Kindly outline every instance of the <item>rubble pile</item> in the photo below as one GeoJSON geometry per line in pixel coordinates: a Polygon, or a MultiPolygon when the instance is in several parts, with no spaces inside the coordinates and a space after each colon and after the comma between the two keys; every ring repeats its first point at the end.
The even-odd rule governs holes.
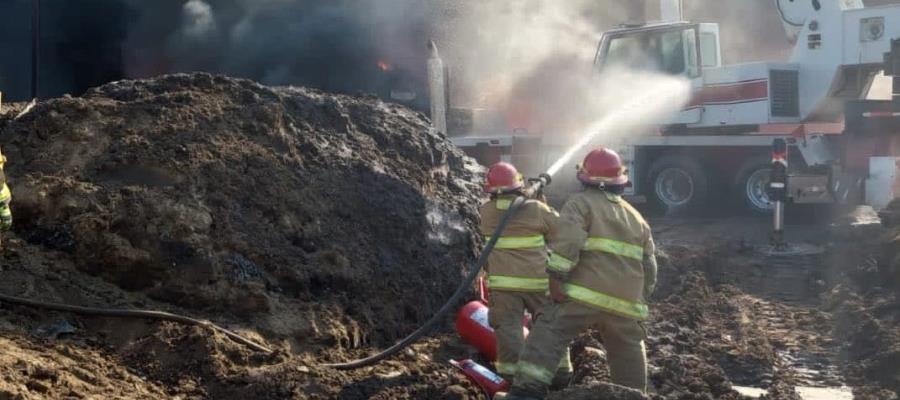
{"type": "MultiPolygon", "coordinates": [[[[255,354],[205,330],[169,324],[88,318],[16,307],[0,307],[0,335],[15,345],[0,353],[6,384],[0,386],[0,397],[127,396],[132,385],[156,399],[162,386],[169,396],[279,398],[291,395],[315,398],[395,398],[383,385],[363,378],[374,373],[395,374],[391,365],[339,374],[317,372],[317,362],[346,359],[404,336],[437,309],[457,285],[476,252],[479,167],[432,129],[423,115],[368,95],[347,96],[294,87],[269,88],[247,80],[197,73],[171,75],[147,80],[114,82],[91,90],[83,96],[50,99],[19,116],[25,105],[7,106],[0,118],[0,142],[7,157],[6,171],[14,194],[15,229],[4,240],[0,288],[5,293],[51,301],[93,306],[161,309],[217,320],[280,350],[273,356],[255,354]],[[40,351],[34,340],[72,344],[99,375],[73,370],[55,348],[40,351]],[[138,372],[146,384],[117,383],[107,365],[121,365],[138,372]],[[48,339],[38,333],[60,323],[73,329],[48,339]],[[63,390],[55,387],[73,374],[82,384],[63,390]],[[51,378],[32,370],[59,367],[51,378]],[[63,360],[45,364],[40,357],[63,360]]],[[[406,379],[401,392],[414,397],[438,397],[449,387],[468,393],[444,365],[432,363],[415,371],[423,376],[406,379]]],[[[433,338],[420,346],[435,347],[433,338]]]]}
{"type": "Polygon", "coordinates": [[[384,343],[403,335],[434,311],[451,292],[474,253],[478,197],[475,165],[440,135],[431,130],[424,116],[373,97],[332,95],[306,88],[269,88],[250,81],[198,73],[171,75],[149,80],[115,82],[93,89],[80,98],[66,97],[43,102],[16,121],[7,121],[0,137],[15,200],[16,232],[29,242],[70,255],[80,270],[105,278],[123,288],[147,293],[151,298],[193,310],[233,314],[254,323],[263,335],[355,347],[368,343],[384,343]]]}

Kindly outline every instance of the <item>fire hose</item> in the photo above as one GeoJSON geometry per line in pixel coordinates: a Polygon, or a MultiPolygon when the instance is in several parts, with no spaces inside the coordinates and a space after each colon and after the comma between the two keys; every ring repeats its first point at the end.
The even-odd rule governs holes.
{"type": "Polygon", "coordinates": [[[115,309],[87,307],[39,301],[0,293],[0,303],[4,302],[8,303],[37,308],[87,315],[105,317],[148,319],[170,321],[190,325],[205,327],[223,334],[236,342],[258,351],[272,354],[272,350],[232,331],[210,322],[172,313],[160,311],[135,309],[115,309]]]}
{"type": "Polygon", "coordinates": [[[326,363],[321,366],[344,370],[354,369],[372,365],[392,356],[416,341],[443,319],[446,315],[470,289],[487,262],[488,258],[496,243],[508,225],[512,217],[524,203],[526,198],[536,196],[541,192],[542,188],[550,184],[552,178],[547,174],[541,174],[539,178],[530,180],[531,184],[525,191],[525,195],[517,197],[502,216],[495,230],[486,244],[478,258],[473,269],[469,272],[454,293],[432,317],[417,329],[406,337],[385,350],[371,356],[349,362],[339,363],[326,363]]]}

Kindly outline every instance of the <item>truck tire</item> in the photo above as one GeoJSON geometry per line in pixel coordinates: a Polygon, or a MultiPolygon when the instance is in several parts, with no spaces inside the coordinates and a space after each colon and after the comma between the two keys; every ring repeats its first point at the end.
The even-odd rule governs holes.
{"type": "Polygon", "coordinates": [[[648,173],[648,197],[659,210],[667,215],[690,213],[699,209],[706,204],[708,195],[709,178],[699,163],[690,157],[678,155],[668,155],[659,158],[652,163],[648,173]]]}
{"type": "Polygon", "coordinates": [[[757,156],[749,159],[745,162],[735,175],[733,190],[739,203],[744,209],[753,214],[760,215],[768,215],[772,213],[773,206],[769,199],[768,192],[768,185],[770,180],[771,166],[771,158],[764,156],[757,156]]]}

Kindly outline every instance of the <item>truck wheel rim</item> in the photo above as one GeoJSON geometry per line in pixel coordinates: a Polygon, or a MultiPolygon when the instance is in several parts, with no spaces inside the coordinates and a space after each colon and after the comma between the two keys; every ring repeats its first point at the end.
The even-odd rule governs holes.
{"type": "Polygon", "coordinates": [[[748,178],[745,189],[748,201],[755,207],[760,210],[771,210],[773,207],[768,195],[767,189],[770,179],[771,170],[767,168],[763,168],[753,172],[748,178]]]}
{"type": "Polygon", "coordinates": [[[661,171],[656,180],[655,185],[656,196],[667,206],[681,206],[689,203],[692,198],[694,189],[693,181],[690,175],[683,170],[675,168],[671,168],[661,171]]]}

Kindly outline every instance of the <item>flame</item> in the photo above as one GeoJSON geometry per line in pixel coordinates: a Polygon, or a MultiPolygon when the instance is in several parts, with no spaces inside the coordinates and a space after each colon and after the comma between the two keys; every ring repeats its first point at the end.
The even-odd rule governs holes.
{"type": "Polygon", "coordinates": [[[387,62],[383,60],[378,60],[377,63],[378,68],[384,72],[388,72],[394,68],[387,62]]]}

